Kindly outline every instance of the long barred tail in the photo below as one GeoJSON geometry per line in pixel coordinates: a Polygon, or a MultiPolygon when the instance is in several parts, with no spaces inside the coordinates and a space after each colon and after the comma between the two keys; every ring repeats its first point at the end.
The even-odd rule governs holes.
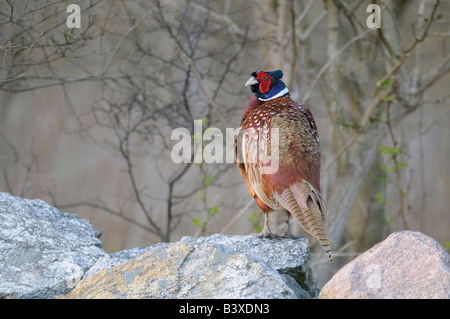
{"type": "Polygon", "coordinates": [[[283,205],[294,217],[303,229],[316,239],[317,239],[326,252],[328,253],[330,261],[332,261],[331,251],[327,233],[326,231],[325,224],[324,204],[322,199],[316,190],[308,183],[304,184],[296,184],[285,190],[280,198],[283,205]]]}

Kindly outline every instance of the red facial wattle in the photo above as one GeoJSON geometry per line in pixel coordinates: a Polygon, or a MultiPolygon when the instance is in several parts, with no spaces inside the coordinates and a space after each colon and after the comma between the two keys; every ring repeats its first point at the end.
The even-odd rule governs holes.
{"type": "Polygon", "coordinates": [[[268,73],[261,71],[257,73],[257,79],[259,83],[259,88],[261,93],[266,93],[270,90],[271,82],[271,81],[273,77],[268,74],[268,73]]]}

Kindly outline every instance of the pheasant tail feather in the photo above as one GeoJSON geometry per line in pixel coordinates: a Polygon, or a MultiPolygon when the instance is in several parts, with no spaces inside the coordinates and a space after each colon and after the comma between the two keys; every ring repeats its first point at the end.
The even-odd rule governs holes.
{"type": "Polygon", "coordinates": [[[327,233],[325,227],[325,218],[323,202],[317,191],[308,183],[300,185],[296,184],[285,190],[280,198],[283,205],[294,217],[301,227],[317,240],[328,254],[331,261],[332,261],[331,251],[327,233]]]}

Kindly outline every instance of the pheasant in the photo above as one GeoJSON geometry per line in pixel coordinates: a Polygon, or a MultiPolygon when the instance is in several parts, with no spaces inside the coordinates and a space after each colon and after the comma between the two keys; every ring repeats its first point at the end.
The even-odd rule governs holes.
{"type": "Polygon", "coordinates": [[[289,218],[291,214],[304,230],[317,240],[325,250],[331,260],[331,252],[326,227],[325,204],[320,192],[320,176],[321,154],[319,146],[319,139],[316,124],[312,114],[308,108],[292,100],[288,89],[281,79],[283,75],[282,70],[270,71],[255,71],[245,85],[250,87],[254,95],[243,113],[241,125],[235,137],[235,154],[237,165],[251,195],[259,207],[264,213],[264,227],[258,237],[273,238],[281,237],[271,232],[269,226],[269,212],[286,210],[287,216],[287,228],[282,237],[287,238],[295,238],[291,232],[289,224],[289,218]],[[238,144],[242,147],[242,161],[238,150],[238,144]]]}

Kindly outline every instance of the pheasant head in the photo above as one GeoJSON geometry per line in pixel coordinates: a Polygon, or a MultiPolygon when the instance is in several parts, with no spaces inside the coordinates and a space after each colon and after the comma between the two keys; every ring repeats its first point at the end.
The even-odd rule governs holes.
{"type": "Polygon", "coordinates": [[[266,101],[274,99],[285,95],[289,93],[289,91],[285,84],[281,79],[283,76],[282,70],[277,70],[272,72],[266,71],[256,71],[252,73],[252,77],[246,82],[245,86],[250,85],[252,91],[255,95],[260,101],[266,101]]]}

